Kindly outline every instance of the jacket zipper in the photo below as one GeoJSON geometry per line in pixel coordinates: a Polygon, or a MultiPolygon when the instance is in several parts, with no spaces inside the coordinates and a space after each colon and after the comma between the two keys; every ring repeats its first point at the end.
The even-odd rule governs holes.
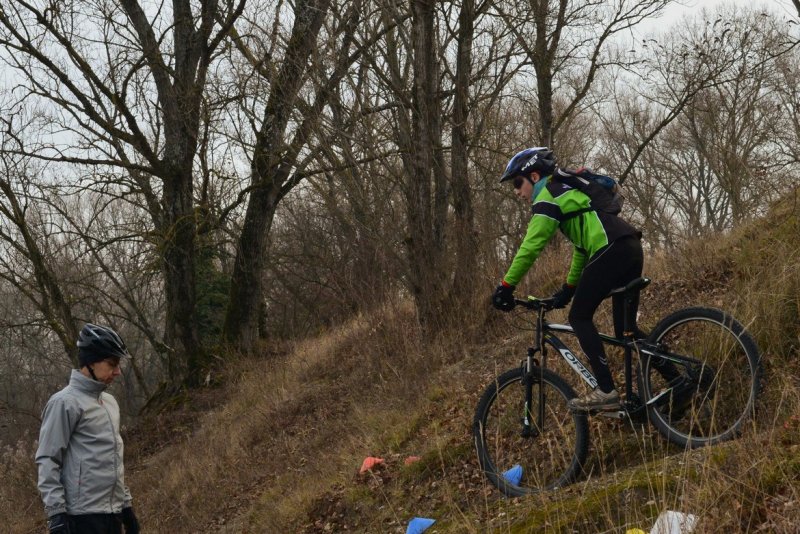
{"type": "Polygon", "coordinates": [[[113,420],[108,409],[102,401],[100,397],[98,397],[98,401],[105,411],[108,419],[114,441],[113,457],[114,461],[114,470],[115,482],[111,489],[109,499],[110,513],[114,514],[113,505],[114,494],[119,483],[118,476],[118,461],[117,454],[118,446],[116,434],[116,431],[113,424],[113,420]]]}

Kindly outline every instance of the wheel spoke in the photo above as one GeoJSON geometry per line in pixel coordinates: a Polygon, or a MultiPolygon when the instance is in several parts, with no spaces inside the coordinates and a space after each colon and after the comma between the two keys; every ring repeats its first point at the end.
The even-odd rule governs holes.
{"type": "Polygon", "coordinates": [[[674,314],[663,321],[653,332],[651,341],[668,347],[672,355],[684,355],[700,364],[671,367],[681,372],[681,377],[671,376],[667,366],[654,355],[643,359],[643,388],[648,399],[659,398],[649,405],[651,421],[669,440],[682,445],[699,446],[734,438],[753,412],[760,374],[760,365],[758,351],[754,341],[740,324],[719,310],[700,308],[691,308],[674,314]]]}
{"type": "Polygon", "coordinates": [[[567,407],[567,401],[575,395],[562,380],[546,371],[544,376],[545,400],[543,421],[539,418],[540,382],[537,372],[533,389],[530,417],[531,431],[528,436],[524,435],[525,397],[521,370],[513,370],[499,377],[485,392],[476,412],[476,443],[481,464],[490,480],[507,495],[523,495],[562,486],[572,481],[579,473],[588,450],[588,425],[585,417],[571,413],[567,407]]]}

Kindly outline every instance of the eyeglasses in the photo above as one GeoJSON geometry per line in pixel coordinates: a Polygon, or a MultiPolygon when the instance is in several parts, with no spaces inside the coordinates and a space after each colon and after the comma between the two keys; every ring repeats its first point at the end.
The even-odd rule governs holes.
{"type": "Polygon", "coordinates": [[[516,190],[517,189],[521,188],[526,178],[522,175],[518,175],[513,178],[513,186],[516,190]]]}

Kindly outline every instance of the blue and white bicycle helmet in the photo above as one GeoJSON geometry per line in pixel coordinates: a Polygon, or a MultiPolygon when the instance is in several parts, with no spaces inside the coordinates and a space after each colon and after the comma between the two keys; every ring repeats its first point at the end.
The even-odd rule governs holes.
{"type": "Polygon", "coordinates": [[[552,175],[556,167],[556,159],[552,151],[547,147],[532,147],[518,152],[509,162],[503,174],[500,179],[501,183],[520,175],[527,175],[533,172],[538,172],[542,177],[552,175]]]}

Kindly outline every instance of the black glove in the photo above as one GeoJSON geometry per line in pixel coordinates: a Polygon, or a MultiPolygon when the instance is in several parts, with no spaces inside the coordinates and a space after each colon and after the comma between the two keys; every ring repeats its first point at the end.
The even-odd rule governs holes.
{"type": "Polygon", "coordinates": [[[132,507],[122,508],[121,516],[121,520],[125,528],[125,534],[139,534],[140,530],[139,524],[132,507]]]}
{"type": "Polygon", "coordinates": [[[66,513],[60,513],[49,517],[47,523],[49,534],[70,534],[69,524],[68,517],[66,513]]]}
{"type": "Polygon", "coordinates": [[[516,286],[500,283],[495,290],[492,299],[492,303],[495,308],[506,312],[511,311],[515,306],[515,302],[513,293],[516,286]]]}
{"type": "Polygon", "coordinates": [[[576,288],[565,283],[560,290],[553,294],[553,304],[554,308],[562,308],[566,306],[571,300],[575,293],[576,288]]]}

